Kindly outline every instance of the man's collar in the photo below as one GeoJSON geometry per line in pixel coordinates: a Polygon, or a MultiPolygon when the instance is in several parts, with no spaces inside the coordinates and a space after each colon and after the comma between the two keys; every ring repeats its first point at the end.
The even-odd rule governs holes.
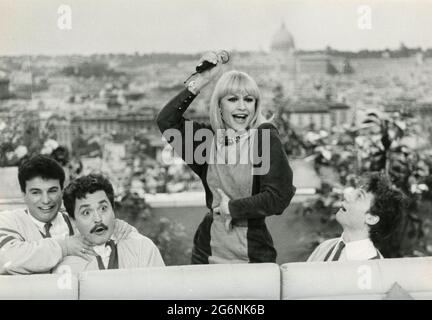
{"type": "Polygon", "coordinates": [[[358,246],[364,244],[368,245],[372,243],[372,245],[373,245],[372,241],[368,238],[366,238],[358,240],[350,241],[346,241],[344,238],[344,234],[342,234],[339,240],[339,241],[343,241],[346,245],[351,245],[358,246]]]}
{"type": "MultiPolygon", "coordinates": [[[[107,257],[110,255],[111,251],[111,247],[105,243],[104,244],[98,245],[93,246],[94,251],[99,255],[102,257],[107,257]]],[[[116,243],[117,242],[113,239],[114,237],[112,236],[110,240],[112,240],[116,243]]]]}
{"type": "Polygon", "coordinates": [[[367,233],[357,232],[357,234],[349,233],[345,231],[342,232],[341,238],[344,242],[345,243],[355,242],[364,240],[369,239],[367,233]]]}
{"type": "MultiPolygon", "coordinates": [[[[365,239],[358,240],[354,240],[356,241],[345,242],[346,248],[346,255],[348,260],[365,260],[373,258],[377,253],[377,251],[372,241],[368,238],[365,239]]],[[[343,241],[342,236],[340,240],[341,241],[343,241]]]]}
{"type": "MultiPolygon", "coordinates": [[[[27,208],[25,211],[31,219],[40,230],[44,231],[46,229],[44,229],[46,222],[42,222],[38,220],[34,217],[32,215],[27,208]]],[[[58,216],[58,212],[53,219],[50,222],[54,224],[54,222],[57,218],[58,216]]]]}
{"type": "Polygon", "coordinates": [[[93,248],[99,247],[101,248],[107,246],[108,241],[113,240],[116,245],[117,245],[118,241],[113,233],[110,238],[111,239],[108,239],[106,243],[99,245],[94,245],[93,248]]]}

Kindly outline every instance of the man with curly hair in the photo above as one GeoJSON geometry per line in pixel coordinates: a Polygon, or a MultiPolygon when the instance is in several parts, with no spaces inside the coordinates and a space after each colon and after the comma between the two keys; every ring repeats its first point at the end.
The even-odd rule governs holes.
{"type": "Polygon", "coordinates": [[[342,237],[327,240],[320,244],[313,252],[310,256],[307,261],[346,261],[359,260],[382,259],[383,257],[377,248],[380,244],[389,239],[392,233],[396,231],[400,223],[402,216],[403,196],[401,192],[392,188],[391,184],[383,174],[377,173],[373,173],[366,177],[366,182],[362,187],[355,189],[351,188],[345,191],[341,207],[336,214],[336,219],[343,229],[342,237]]]}
{"type": "Polygon", "coordinates": [[[114,205],[114,192],[113,187],[109,180],[100,174],[91,174],[79,178],[71,182],[65,189],[63,193],[63,202],[66,210],[80,233],[91,245],[96,254],[90,261],[74,256],[69,256],[64,259],[54,272],[59,272],[64,269],[63,266],[69,266],[73,274],[86,270],[123,269],[155,266],[156,267],[165,266],[158,249],[150,239],[136,232],[127,239],[117,239],[113,233],[115,220],[114,205]]]}

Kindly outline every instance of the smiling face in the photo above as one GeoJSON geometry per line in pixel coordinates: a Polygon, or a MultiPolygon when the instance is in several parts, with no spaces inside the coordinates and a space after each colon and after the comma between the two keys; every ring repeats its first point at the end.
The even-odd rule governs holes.
{"type": "Polygon", "coordinates": [[[345,230],[349,230],[358,232],[368,230],[370,225],[378,223],[380,217],[372,215],[369,211],[373,203],[374,197],[372,193],[368,192],[361,188],[355,189],[349,188],[344,191],[344,199],[340,208],[336,215],[336,219],[343,228],[345,230]]]}
{"type": "Polygon", "coordinates": [[[220,102],[220,106],[222,118],[225,124],[227,129],[229,128],[238,131],[243,131],[247,129],[251,122],[255,114],[256,102],[256,98],[244,91],[234,93],[230,93],[226,95],[222,98],[220,102]]]}
{"type": "Polygon", "coordinates": [[[95,245],[100,245],[105,243],[110,239],[114,229],[115,216],[113,209],[105,191],[100,190],[93,193],[87,193],[84,198],[75,200],[75,209],[74,213],[75,217],[75,222],[80,234],[95,245]]]}
{"type": "Polygon", "coordinates": [[[58,215],[62,200],[62,192],[59,180],[55,179],[43,179],[40,177],[35,177],[26,181],[25,188],[23,195],[24,200],[28,208],[30,214],[39,221],[45,223],[52,221],[58,215]]]}

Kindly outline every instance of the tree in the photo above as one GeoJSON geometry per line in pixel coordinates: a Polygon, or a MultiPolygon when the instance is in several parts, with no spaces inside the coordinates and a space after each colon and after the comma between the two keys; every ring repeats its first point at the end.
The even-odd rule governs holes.
{"type": "Polygon", "coordinates": [[[291,126],[290,121],[290,117],[291,113],[289,107],[289,100],[284,96],[282,84],[278,84],[273,90],[273,99],[272,99],[275,110],[274,118],[274,122],[278,130],[286,153],[290,156],[299,156],[303,154],[303,143],[300,137],[296,134],[295,130],[291,126]]]}
{"type": "Polygon", "coordinates": [[[326,68],[326,73],[330,75],[335,75],[339,73],[336,67],[329,61],[327,61],[326,68]]]}
{"type": "Polygon", "coordinates": [[[46,143],[50,141],[54,141],[55,134],[52,126],[49,125],[42,128],[40,126],[40,121],[37,115],[32,112],[23,112],[14,118],[14,121],[4,122],[0,123],[0,166],[17,166],[24,160],[32,156],[43,152],[46,143]]]}
{"type": "Polygon", "coordinates": [[[102,156],[102,147],[101,138],[96,138],[84,135],[80,128],[78,135],[73,139],[71,144],[73,152],[73,156],[79,158],[85,156],[92,156],[90,157],[102,156]]]}
{"type": "MultiPolygon", "coordinates": [[[[431,163],[426,152],[416,150],[413,146],[409,146],[404,143],[406,137],[417,134],[414,120],[406,115],[396,114],[390,116],[371,111],[361,126],[357,127],[344,128],[342,132],[332,134],[322,139],[316,139],[312,142],[315,146],[313,155],[317,171],[322,172],[324,168],[330,168],[338,175],[340,179],[327,179],[328,186],[323,190],[319,190],[320,198],[311,206],[320,209],[332,207],[338,202],[338,190],[350,185],[355,186],[357,180],[364,173],[374,171],[383,171],[391,180],[395,187],[401,190],[406,195],[406,205],[401,226],[386,243],[380,245],[381,252],[387,257],[395,257],[426,254],[431,253],[424,240],[430,232],[424,223],[428,218],[422,215],[421,211],[425,207],[420,203],[423,199],[422,194],[428,190],[426,183],[430,183],[431,163]],[[426,187],[419,188],[420,184],[426,187]]],[[[328,216],[328,212],[324,209],[324,214],[328,216]]]]}
{"type": "Polygon", "coordinates": [[[345,59],[343,65],[343,73],[346,74],[352,74],[354,73],[354,69],[351,64],[349,60],[350,59],[345,59]]]}

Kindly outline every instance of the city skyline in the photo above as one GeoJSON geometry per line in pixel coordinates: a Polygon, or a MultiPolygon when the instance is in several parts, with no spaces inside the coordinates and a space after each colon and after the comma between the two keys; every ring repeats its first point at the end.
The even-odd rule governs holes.
{"type": "Polygon", "coordinates": [[[402,42],[409,47],[432,48],[432,38],[428,34],[432,28],[432,1],[372,1],[310,0],[306,1],[258,0],[189,0],[173,1],[169,0],[147,1],[126,0],[122,2],[111,0],[86,2],[82,0],[49,0],[39,3],[23,0],[0,0],[0,55],[45,54],[51,55],[64,54],[125,53],[149,53],[154,52],[193,53],[221,49],[244,51],[268,51],[273,37],[283,22],[293,36],[298,50],[321,50],[328,45],[337,50],[357,51],[362,49],[377,50],[398,48],[402,42]],[[63,14],[58,12],[61,5],[67,5],[71,10],[71,29],[60,29],[58,23],[63,14]]]}

